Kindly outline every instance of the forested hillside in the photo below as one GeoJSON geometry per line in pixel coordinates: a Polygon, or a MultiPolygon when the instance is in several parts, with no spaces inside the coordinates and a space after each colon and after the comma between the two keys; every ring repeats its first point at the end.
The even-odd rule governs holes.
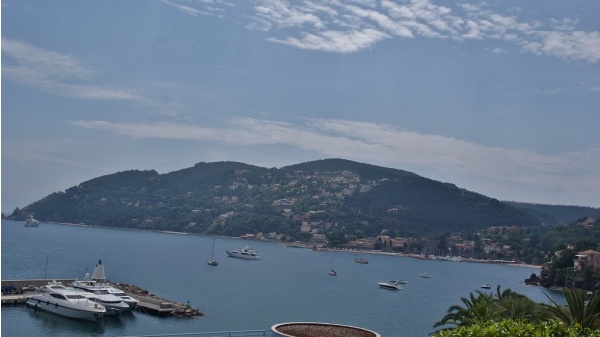
{"type": "MultiPolygon", "coordinates": [[[[541,221],[534,214],[519,206],[499,201],[452,185],[425,178],[409,172],[339,159],[328,159],[299,164],[281,168],[265,168],[234,162],[199,163],[192,167],[160,175],[155,171],[124,171],[96,178],[48,196],[14,212],[8,218],[22,220],[31,215],[42,221],[86,224],[90,225],[163,230],[238,236],[243,234],[270,233],[284,234],[294,239],[302,239],[301,224],[307,222],[327,230],[357,237],[378,235],[384,229],[393,230],[400,235],[431,235],[453,231],[471,231],[492,226],[537,226],[541,221]]],[[[582,212],[577,217],[588,216],[582,212]]]]}

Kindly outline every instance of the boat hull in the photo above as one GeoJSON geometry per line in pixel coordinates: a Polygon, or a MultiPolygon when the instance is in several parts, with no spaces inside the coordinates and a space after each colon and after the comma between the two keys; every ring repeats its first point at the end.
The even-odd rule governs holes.
{"type": "Polygon", "coordinates": [[[42,310],[56,315],[75,319],[91,321],[101,321],[103,317],[106,313],[106,309],[101,305],[97,304],[75,305],[58,300],[53,299],[50,297],[39,295],[35,295],[27,303],[27,305],[35,310],[42,310]]]}
{"type": "Polygon", "coordinates": [[[226,251],[229,257],[252,260],[260,260],[260,257],[256,256],[248,255],[243,255],[237,252],[233,251],[226,251]]]}
{"type": "Polygon", "coordinates": [[[396,285],[394,285],[386,283],[378,283],[378,286],[384,289],[395,290],[399,290],[401,289],[400,286],[396,285]]]}
{"type": "Polygon", "coordinates": [[[99,284],[94,281],[83,281],[77,282],[77,281],[72,284],[74,288],[82,290],[93,294],[105,292],[118,298],[129,307],[122,309],[125,311],[135,309],[139,301],[136,299],[128,295],[120,289],[107,285],[103,284],[99,284]]]}

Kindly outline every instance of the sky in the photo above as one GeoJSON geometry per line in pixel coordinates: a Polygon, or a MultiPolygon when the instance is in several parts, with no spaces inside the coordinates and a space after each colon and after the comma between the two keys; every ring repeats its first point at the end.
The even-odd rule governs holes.
{"type": "Polygon", "coordinates": [[[340,158],[408,171],[501,200],[559,205],[600,206],[600,1],[544,1],[332,0],[289,1],[275,0],[115,0],[89,1],[3,0],[1,4],[1,209],[7,215],[46,196],[100,176],[127,170],[154,170],[163,174],[186,168],[200,162],[234,161],[271,168],[328,158],[340,158]]]}

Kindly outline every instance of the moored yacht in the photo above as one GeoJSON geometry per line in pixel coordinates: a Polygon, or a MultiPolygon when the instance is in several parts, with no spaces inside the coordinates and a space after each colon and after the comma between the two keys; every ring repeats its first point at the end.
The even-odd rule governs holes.
{"type": "Polygon", "coordinates": [[[71,284],[75,288],[99,295],[110,295],[118,297],[123,302],[127,305],[129,310],[134,309],[140,301],[130,296],[120,289],[106,282],[104,267],[100,259],[94,270],[90,279],[89,273],[86,273],[82,282],[77,280],[71,284]]]}
{"type": "Polygon", "coordinates": [[[226,251],[229,257],[233,257],[237,258],[253,260],[260,260],[260,258],[257,252],[253,249],[247,246],[237,250],[231,251],[226,251]]]}
{"type": "Polygon", "coordinates": [[[128,295],[122,290],[105,283],[99,283],[94,280],[76,281],[71,284],[74,288],[98,295],[109,296],[112,300],[116,301],[115,297],[128,306],[122,310],[130,310],[135,308],[140,301],[128,295]]]}
{"type": "Polygon", "coordinates": [[[74,288],[81,290],[81,295],[87,298],[92,301],[96,302],[103,305],[106,309],[107,315],[115,316],[120,314],[131,309],[130,305],[122,298],[109,293],[107,289],[102,289],[104,288],[99,286],[95,287],[88,287],[89,282],[77,280],[70,285],[74,288]]]}
{"type": "Polygon", "coordinates": [[[71,318],[93,321],[101,321],[106,312],[105,306],[97,303],[82,295],[82,291],[67,287],[55,282],[53,282],[40,288],[42,292],[32,296],[28,301],[27,305],[35,310],[40,310],[49,312],[58,315],[71,318]]]}

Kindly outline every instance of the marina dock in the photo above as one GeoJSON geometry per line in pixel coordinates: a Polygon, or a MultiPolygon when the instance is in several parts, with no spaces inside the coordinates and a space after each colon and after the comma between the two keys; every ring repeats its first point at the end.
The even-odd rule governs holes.
{"type": "MultiPolygon", "coordinates": [[[[136,286],[124,284],[107,282],[111,285],[121,289],[128,295],[138,300],[139,302],[136,307],[135,311],[162,317],[170,316],[187,317],[203,316],[203,314],[189,305],[161,298],[143,289],[136,286]]],[[[37,292],[33,291],[22,291],[23,288],[32,285],[35,287],[40,287],[47,284],[50,280],[1,280],[1,288],[4,290],[10,287],[15,290],[8,292],[3,292],[1,296],[1,304],[11,304],[15,305],[24,304],[37,292]]],[[[59,282],[67,286],[76,279],[55,279],[53,281],[59,282]]]]}

